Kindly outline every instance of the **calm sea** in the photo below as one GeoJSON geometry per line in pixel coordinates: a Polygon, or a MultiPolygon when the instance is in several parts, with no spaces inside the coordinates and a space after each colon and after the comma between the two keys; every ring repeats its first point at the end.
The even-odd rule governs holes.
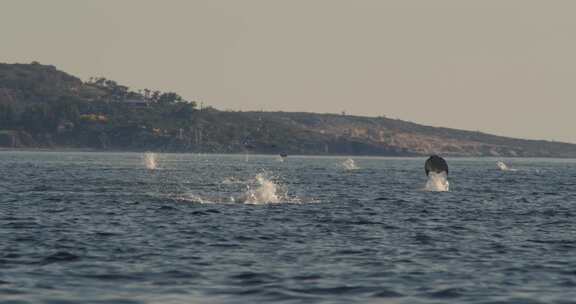
{"type": "Polygon", "coordinates": [[[283,161],[275,156],[111,153],[4,152],[0,152],[0,304],[37,303],[56,304],[85,303],[367,303],[576,303],[576,160],[535,159],[504,159],[511,170],[503,171],[496,166],[497,159],[448,158],[450,192],[425,191],[424,158],[393,158],[289,157],[283,161]]]}

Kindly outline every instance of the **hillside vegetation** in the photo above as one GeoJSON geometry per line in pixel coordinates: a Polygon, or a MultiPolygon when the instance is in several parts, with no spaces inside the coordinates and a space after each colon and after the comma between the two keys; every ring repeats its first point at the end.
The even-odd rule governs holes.
{"type": "Polygon", "coordinates": [[[400,120],[328,114],[275,112],[240,112],[220,111],[210,107],[199,109],[194,101],[187,101],[176,93],[146,89],[135,91],[106,78],[92,78],[85,82],[50,65],[33,64],[0,64],[0,147],[19,148],[84,148],[104,150],[229,153],[249,152],[254,153],[329,154],[405,156],[434,154],[462,156],[576,157],[576,145],[556,142],[524,140],[454,129],[430,127],[400,120]]]}

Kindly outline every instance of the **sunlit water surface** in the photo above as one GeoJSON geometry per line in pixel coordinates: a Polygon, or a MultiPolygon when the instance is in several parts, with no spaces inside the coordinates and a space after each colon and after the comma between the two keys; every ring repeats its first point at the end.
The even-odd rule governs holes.
{"type": "Polygon", "coordinates": [[[576,162],[572,160],[507,159],[517,171],[500,171],[494,159],[450,159],[450,192],[425,191],[427,182],[423,167],[425,158],[355,158],[356,171],[341,167],[347,157],[288,157],[282,162],[275,156],[154,154],[154,165],[151,171],[149,154],[0,152],[0,303],[264,303],[576,303],[576,162]]]}

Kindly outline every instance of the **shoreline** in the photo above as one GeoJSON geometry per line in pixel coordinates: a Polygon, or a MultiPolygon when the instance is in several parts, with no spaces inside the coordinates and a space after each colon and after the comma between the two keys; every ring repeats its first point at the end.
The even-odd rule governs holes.
{"type": "MultiPolygon", "coordinates": [[[[84,148],[10,148],[0,147],[0,153],[5,152],[21,152],[72,153],[146,153],[148,152],[162,154],[180,154],[226,156],[243,156],[247,155],[252,156],[276,157],[279,154],[255,153],[225,153],[203,152],[180,152],[160,151],[138,150],[108,150],[84,148]]],[[[411,159],[425,158],[431,155],[365,155],[343,154],[291,154],[287,158],[300,158],[304,157],[309,158],[370,158],[411,159]]],[[[513,159],[524,160],[531,159],[554,160],[576,160],[576,158],[570,157],[559,157],[525,156],[517,156],[513,157],[507,156],[484,156],[462,155],[442,155],[443,157],[455,159],[513,159]]]]}

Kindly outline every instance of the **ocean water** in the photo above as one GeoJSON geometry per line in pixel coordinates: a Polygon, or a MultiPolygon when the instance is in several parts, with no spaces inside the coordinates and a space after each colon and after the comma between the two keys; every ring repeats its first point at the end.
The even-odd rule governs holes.
{"type": "Polygon", "coordinates": [[[355,170],[347,170],[342,164],[348,157],[289,157],[283,161],[276,156],[107,153],[4,152],[0,152],[0,304],[41,303],[52,304],[87,303],[519,303],[576,303],[576,160],[508,159],[505,163],[514,170],[499,171],[495,159],[448,158],[450,192],[425,191],[424,158],[354,158],[355,170]]]}

